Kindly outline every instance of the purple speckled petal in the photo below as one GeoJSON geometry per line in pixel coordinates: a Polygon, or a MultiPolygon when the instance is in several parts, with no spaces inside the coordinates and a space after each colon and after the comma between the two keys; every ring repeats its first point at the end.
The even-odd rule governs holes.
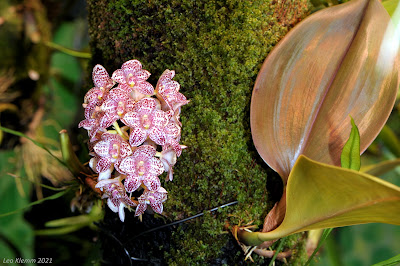
{"type": "Polygon", "coordinates": [[[151,191],[157,191],[161,185],[161,183],[158,177],[156,176],[151,175],[147,175],[147,176],[143,178],[143,184],[151,191]]]}
{"type": "Polygon", "coordinates": [[[152,140],[158,145],[165,145],[166,141],[166,135],[164,131],[156,127],[153,127],[150,129],[149,138],[152,140]]]}
{"type": "Polygon", "coordinates": [[[144,213],[147,208],[147,204],[143,203],[141,203],[136,207],[135,216],[138,216],[144,213]]]}
{"type": "Polygon", "coordinates": [[[130,175],[125,179],[124,184],[125,188],[128,193],[130,193],[136,190],[140,187],[141,183],[142,183],[140,178],[138,177],[140,176],[132,176],[130,175]]]}
{"type": "Polygon", "coordinates": [[[101,87],[106,87],[110,81],[110,78],[108,73],[104,67],[98,64],[93,68],[92,74],[92,78],[94,83],[96,87],[100,88],[101,87]]]}
{"type": "Polygon", "coordinates": [[[124,73],[125,72],[120,69],[117,69],[117,70],[113,72],[112,77],[113,80],[121,84],[126,84],[126,78],[124,73]]]}
{"type": "Polygon", "coordinates": [[[139,127],[135,127],[137,128],[132,129],[130,133],[130,135],[129,142],[131,146],[138,146],[144,142],[147,138],[147,132],[141,128],[139,127]]]}

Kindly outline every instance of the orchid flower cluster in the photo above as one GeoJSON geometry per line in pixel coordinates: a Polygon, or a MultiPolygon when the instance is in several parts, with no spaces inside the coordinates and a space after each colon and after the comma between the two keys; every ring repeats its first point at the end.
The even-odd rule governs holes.
{"type": "Polygon", "coordinates": [[[103,192],[103,198],[107,198],[107,204],[113,212],[118,212],[120,220],[124,221],[125,217],[124,208],[136,207],[135,215],[138,216],[144,213],[148,205],[157,213],[163,213],[163,203],[167,198],[167,192],[161,185],[159,177],[164,171],[168,173],[167,180],[172,181],[173,177],[173,167],[185,146],[179,144],[181,133],[181,123],[179,119],[181,107],[189,102],[183,94],[179,92],[180,86],[178,82],[173,80],[175,74],[174,70],[165,70],[159,79],[155,89],[147,80],[151,75],[149,71],[142,69],[141,63],[137,60],[131,60],[126,62],[110,76],[103,66],[97,64],[93,69],[92,76],[95,87],[89,90],[84,98],[85,119],[78,124],[89,132],[89,150],[92,157],[89,164],[93,171],[98,173],[98,182],[96,186],[103,192]],[[141,195],[136,199],[130,195],[135,191],[142,191],[141,195]]]}

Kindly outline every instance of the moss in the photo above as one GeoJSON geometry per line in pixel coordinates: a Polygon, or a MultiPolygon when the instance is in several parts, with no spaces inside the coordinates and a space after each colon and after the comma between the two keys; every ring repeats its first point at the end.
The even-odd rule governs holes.
{"type": "Polygon", "coordinates": [[[306,248],[306,241],[303,240],[307,237],[307,233],[301,233],[297,234],[286,237],[286,242],[285,244],[286,248],[292,250],[292,254],[290,259],[289,262],[290,265],[305,265],[308,259],[306,248]]]}
{"type": "Polygon", "coordinates": [[[261,225],[268,210],[273,205],[268,201],[267,184],[267,173],[271,173],[260,159],[252,143],[249,121],[249,112],[251,93],[259,68],[268,53],[288,29],[280,24],[274,16],[274,5],[269,1],[242,1],[238,0],[216,1],[136,1],[120,0],[116,1],[90,0],[88,4],[91,45],[93,56],[93,64],[101,63],[111,72],[119,67],[124,62],[133,58],[139,59],[147,70],[153,74],[150,81],[154,84],[164,69],[175,69],[176,79],[181,85],[181,90],[191,102],[182,109],[182,144],[187,145],[175,168],[174,180],[163,185],[170,193],[164,209],[170,220],[177,220],[238,199],[239,204],[225,208],[192,221],[173,233],[172,240],[174,249],[167,251],[166,257],[171,264],[190,264],[198,262],[211,262],[221,254],[231,237],[223,228],[228,220],[230,224],[247,223],[261,225]]]}

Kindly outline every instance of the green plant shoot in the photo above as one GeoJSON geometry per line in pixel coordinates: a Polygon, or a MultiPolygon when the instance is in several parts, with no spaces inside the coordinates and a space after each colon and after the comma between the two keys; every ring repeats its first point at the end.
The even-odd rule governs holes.
{"type": "Polygon", "coordinates": [[[359,171],[361,166],[360,151],[360,136],[359,131],[352,117],[351,119],[351,123],[352,127],[349,138],[345,145],[344,144],[343,150],[341,154],[341,166],[344,168],[359,171]]]}

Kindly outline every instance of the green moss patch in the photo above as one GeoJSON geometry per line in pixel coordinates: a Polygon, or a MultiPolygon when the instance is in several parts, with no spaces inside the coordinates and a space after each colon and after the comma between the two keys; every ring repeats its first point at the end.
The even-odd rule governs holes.
{"type": "Polygon", "coordinates": [[[265,216],[272,203],[268,201],[267,173],[272,173],[260,159],[252,143],[249,119],[251,93],[259,68],[270,50],[288,30],[277,21],[274,12],[274,5],[269,1],[130,1],[126,0],[110,1],[88,1],[91,44],[94,64],[101,63],[111,72],[127,60],[135,58],[140,60],[145,68],[153,74],[150,80],[154,85],[164,69],[175,69],[176,79],[181,85],[181,91],[191,102],[182,108],[181,119],[183,125],[181,143],[187,146],[174,169],[174,181],[162,184],[170,193],[163,209],[172,222],[236,200],[240,203],[203,216],[187,223],[172,234],[172,248],[165,253],[165,259],[170,263],[179,265],[214,261],[233,238],[224,228],[225,224],[251,223],[261,226],[265,216]]]}

